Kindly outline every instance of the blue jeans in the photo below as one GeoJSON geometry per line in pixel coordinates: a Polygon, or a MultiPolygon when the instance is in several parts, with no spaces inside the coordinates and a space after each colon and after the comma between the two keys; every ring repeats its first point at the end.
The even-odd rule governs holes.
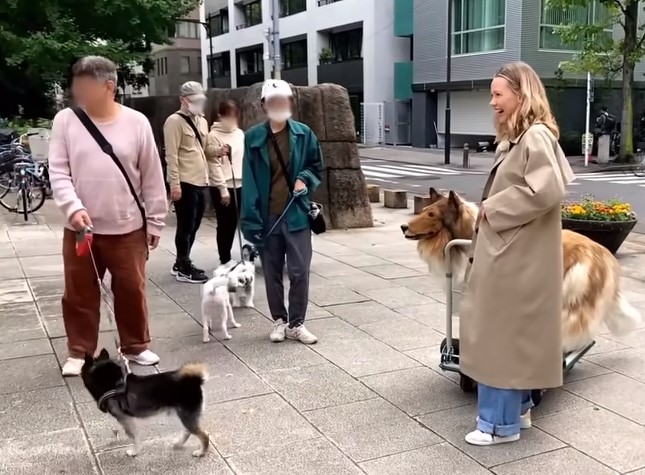
{"type": "Polygon", "coordinates": [[[477,429],[486,433],[504,437],[514,435],[520,433],[520,416],[526,413],[533,405],[531,398],[531,391],[527,390],[500,389],[487,386],[482,384],[478,384],[478,410],[477,429]]]}

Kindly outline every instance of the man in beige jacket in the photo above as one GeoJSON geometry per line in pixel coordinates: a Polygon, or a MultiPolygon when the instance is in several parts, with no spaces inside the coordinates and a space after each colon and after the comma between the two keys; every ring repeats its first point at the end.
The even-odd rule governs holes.
{"type": "Polygon", "coordinates": [[[168,179],[170,186],[171,198],[174,202],[177,224],[175,237],[176,253],[176,261],[171,271],[179,282],[202,283],[209,280],[203,270],[195,267],[190,258],[190,252],[202,220],[205,208],[205,192],[209,183],[207,162],[204,151],[204,145],[208,130],[208,125],[202,114],[206,99],[201,83],[190,81],[183,84],[180,89],[181,109],[168,117],[164,125],[164,138],[166,154],[168,179]]]}

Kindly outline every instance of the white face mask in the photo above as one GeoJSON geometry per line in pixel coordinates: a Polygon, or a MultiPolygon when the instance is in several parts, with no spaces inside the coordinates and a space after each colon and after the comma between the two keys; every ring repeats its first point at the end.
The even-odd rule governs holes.
{"type": "Polygon", "coordinates": [[[188,102],[187,107],[189,112],[194,115],[198,115],[202,114],[204,108],[204,104],[201,102],[196,103],[192,103],[188,102]]]}
{"type": "Polygon", "coordinates": [[[273,111],[269,110],[268,112],[267,110],[267,116],[269,120],[280,123],[285,122],[289,119],[290,119],[292,115],[291,111],[286,110],[282,111],[273,111]]]}

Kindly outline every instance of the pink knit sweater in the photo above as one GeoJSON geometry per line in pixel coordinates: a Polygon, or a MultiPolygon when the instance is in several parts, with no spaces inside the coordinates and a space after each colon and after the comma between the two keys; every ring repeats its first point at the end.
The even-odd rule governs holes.
{"type": "MultiPolygon", "coordinates": [[[[69,220],[75,212],[85,208],[92,222],[95,233],[113,235],[126,234],[141,228],[143,223],[138,209],[124,177],[108,154],[104,153],[70,108],[64,109],[55,116],[50,137],[49,156],[50,177],[55,203],[69,220]]],[[[166,194],[161,164],[150,124],[144,114],[121,105],[121,110],[117,117],[109,122],[95,124],[111,145],[127,173],[146,211],[148,231],[151,235],[160,236],[167,210],[166,194]]]]}

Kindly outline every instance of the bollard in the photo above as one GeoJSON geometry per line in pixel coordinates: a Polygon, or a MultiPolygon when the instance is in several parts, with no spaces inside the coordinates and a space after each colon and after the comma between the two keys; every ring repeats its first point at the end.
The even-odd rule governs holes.
{"type": "Polygon", "coordinates": [[[407,199],[407,195],[406,191],[402,190],[395,190],[386,189],[384,192],[384,205],[386,208],[403,209],[408,207],[407,199]]]}
{"type": "Polygon", "coordinates": [[[421,213],[423,209],[432,204],[430,195],[415,195],[414,198],[414,214],[416,215],[421,213]]]}
{"type": "Polygon", "coordinates": [[[380,188],[378,185],[372,184],[368,184],[367,187],[368,196],[370,203],[379,203],[380,201],[380,188]]]}
{"type": "Polygon", "coordinates": [[[469,168],[469,145],[470,144],[466,143],[463,146],[463,160],[462,164],[463,168],[469,168]]]}

